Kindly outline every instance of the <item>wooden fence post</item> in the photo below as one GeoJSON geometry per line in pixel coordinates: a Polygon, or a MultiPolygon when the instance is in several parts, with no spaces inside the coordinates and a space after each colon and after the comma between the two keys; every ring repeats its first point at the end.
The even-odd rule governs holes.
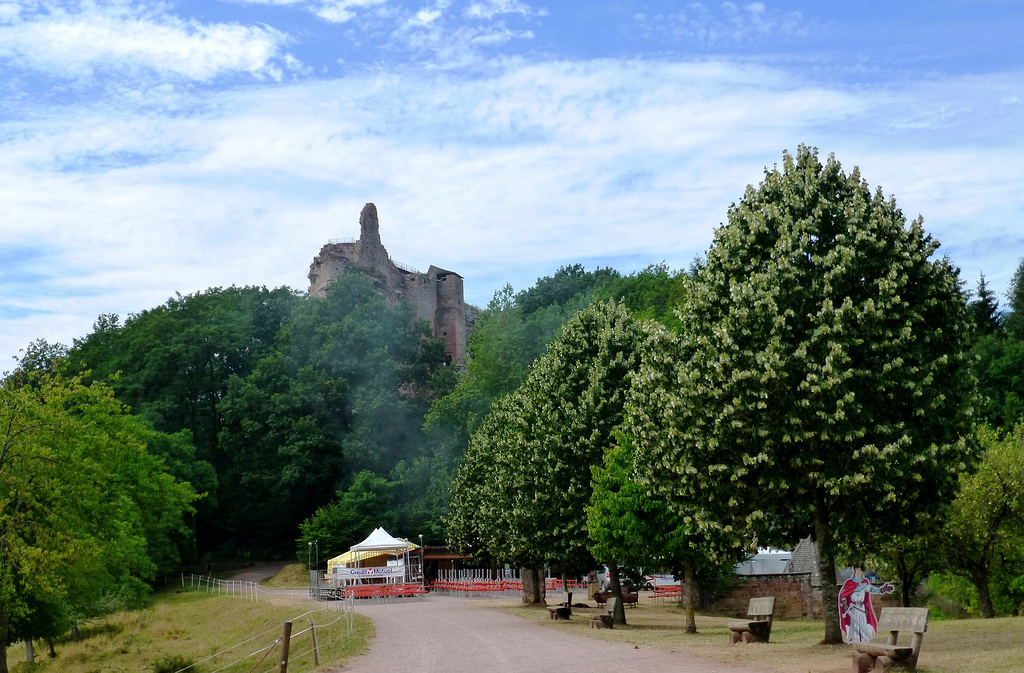
{"type": "Polygon", "coordinates": [[[279,669],[279,673],[287,673],[289,650],[292,627],[292,621],[286,621],[283,625],[282,645],[281,652],[281,657],[279,669]]]}
{"type": "Polygon", "coordinates": [[[320,662],[319,657],[319,652],[318,641],[316,632],[315,627],[311,619],[311,633],[313,649],[314,664],[319,666],[320,662]]]}

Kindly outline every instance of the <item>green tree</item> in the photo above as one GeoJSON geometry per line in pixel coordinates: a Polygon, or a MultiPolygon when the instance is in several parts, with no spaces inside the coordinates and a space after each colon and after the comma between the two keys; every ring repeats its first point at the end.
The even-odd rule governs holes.
{"type": "Polygon", "coordinates": [[[1024,501],[1024,424],[1019,424],[1004,435],[988,427],[979,428],[978,435],[984,451],[978,472],[960,477],[960,491],[951,505],[945,530],[943,552],[952,571],[968,576],[978,593],[981,617],[995,617],[991,588],[991,582],[995,574],[1008,574],[1013,577],[1024,576],[1024,501]]]}
{"type": "Polygon", "coordinates": [[[394,492],[398,483],[389,481],[368,471],[363,471],[355,475],[348,489],[338,492],[335,500],[317,510],[313,515],[300,525],[301,536],[297,542],[297,558],[306,561],[308,545],[313,542],[318,543],[321,553],[329,558],[345,552],[353,545],[361,541],[377,527],[394,530],[397,522],[394,509],[394,492]]]}
{"type": "MultiPolygon", "coordinates": [[[[588,275],[584,282],[570,281],[568,290],[555,291],[555,284],[550,278],[537,280],[541,290],[515,294],[510,284],[498,290],[477,321],[468,339],[469,360],[464,374],[453,391],[434,402],[426,418],[425,431],[439,461],[449,468],[437,471],[438,478],[431,485],[431,508],[448,517],[448,496],[454,472],[451,468],[464,454],[472,436],[481,426],[496,401],[512,393],[523,383],[531,366],[574,314],[589,303],[594,279],[588,275]]],[[[574,270],[562,269],[554,275],[571,279],[584,273],[580,267],[574,270]]]]}
{"type": "Polygon", "coordinates": [[[826,616],[825,643],[840,642],[834,560],[837,538],[862,546],[912,530],[920,513],[932,512],[955,493],[956,475],[969,468],[973,458],[970,435],[975,385],[968,356],[969,320],[956,269],[945,259],[930,260],[939,245],[924,233],[920,219],[908,226],[894,199],[870,191],[856,168],[848,177],[833,156],[821,165],[816,151],[801,145],[795,158],[785,153],[782,169],[766,170],[764,181],[731,207],[682,306],[678,370],[663,404],[645,413],[663,413],[668,432],[635,437],[642,460],[664,470],[650,476],[655,487],[678,490],[680,498],[703,495],[744,516],[755,543],[790,543],[811,533],[818,545],[826,616]]]}
{"type": "Polygon", "coordinates": [[[974,346],[975,367],[980,397],[980,415],[982,420],[997,427],[1009,428],[1024,417],[1024,339],[1020,339],[1008,331],[1004,333],[996,333],[980,338],[974,346]]]}
{"type": "Polygon", "coordinates": [[[919,522],[923,530],[914,536],[896,536],[879,545],[877,553],[866,562],[863,550],[858,550],[857,556],[850,559],[849,564],[872,567],[884,577],[895,577],[899,586],[901,605],[905,607],[911,607],[914,593],[919,584],[931,573],[944,568],[940,555],[937,551],[939,540],[934,521],[919,522]]]}
{"type": "MultiPolygon", "coordinates": [[[[592,466],[593,492],[587,511],[587,520],[592,552],[596,558],[607,560],[615,596],[621,599],[621,591],[618,587],[617,562],[635,568],[670,569],[685,582],[680,601],[687,616],[686,632],[697,633],[695,614],[698,591],[697,570],[712,567],[721,550],[713,543],[719,541],[701,533],[690,516],[680,516],[667,498],[655,493],[636,480],[635,454],[628,436],[619,432],[618,445],[605,452],[603,466],[592,466]]],[[[615,617],[617,623],[625,623],[625,613],[619,602],[615,617]]]]}
{"type": "Polygon", "coordinates": [[[989,331],[981,335],[974,347],[976,359],[975,371],[978,379],[981,402],[981,418],[996,427],[1011,428],[1024,417],[1024,317],[1024,259],[1013,276],[1007,295],[1010,311],[1002,315],[1001,326],[1006,328],[989,331]]]}
{"type": "MultiPolygon", "coordinates": [[[[168,539],[182,532],[183,515],[196,495],[191,488],[167,474],[161,461],[145,452],[144,439],[153,429],[142,419],[128,415],[106,387],[44,375],[8,378],[0,384],[0,550],[0,651],[6,652],[12,625],[20,635],[50,636],[59,620],[86,617],[106,597],[137,598],[148,590],[147,582],[162,568],[149,554],[150,548],[165,550],[176,548],[168,539]]],[[[0,672],[7,672],[6,654],[0,657],[0,672]]],[[[161,563],[174,562],[169,555],[161,563]]]]}
{"type": "Polygon", "coordinates": [[[970,314],[976,330],[979,335],[986,335],[994,333],[999,327],[999,306],[994,292],[989,290],[983,272],[980,276],[974,298],[969,303],[970,314]]]}
{"type": "Polygon", "coordinates": [[[675,310],[683,300],[688,274],[680,271],[672,272],[665,263],[650,265],[641,271],[624,276],[610,276],[595,287],[594,296],[596,300],[607,300],[622,301],[637,318],[647,320],[654,320],[677,332],[679,325],[675,310]]]}
{"type": "Polygon", "coordinates": [[[233,287],[216,288],[190,295],[177,295],[160,306],[122,320],[116,314],[99,315],[90,334],[76,341],[67,358],[66,371],[71,375],[82,373],[86,381],[107,381],[119,400],[152,423],[157,430],[171,435],[186,430],[195,448],[189,459],[195,466],[178,465],[182,472],[194,472],[202,481],[194,484],[196,490],[210,494],[197,508],[194,526],[199,552],[209,551],[232,537],[224,531],[224,523],[231,520],[232,511],[221,511],[219,507],[245,506],[233,497],[223,498],[219,492],[221,486],[231,486],[228,470],[232,456],[219,449],[219,439],[225,417],[220,407],[233,377],[247,378],[259,361],[276,351],[278,334],[303,298],[289,288],[233,287]],[[209,479],[208,466],[212,466],[219,479],[209,479]]]}
{"type": "Polygon", "coordinates": [[[434,404],[427,419],[427,430],[445,433],[452,453],[460,456],[495,400],[511,393],[523,383],[531,366],[544,352],[548,344],[556,338],[565,324],[580,310],[591,304],[600,291],[602,299],[627,297],[626,304],[631,309],[645,297],[658,295],[656,290],[638,288],[642,281],[627,282],[622,286],[616,284],[619,273],[604,267],[588,272],[580,263],[559,268],[553,275],[539,278],[531,288],[515,293],[510,284],[497,291],[485,310],[481,312],[467,345],[470,356],[465,374],[454,391],[434,404]]]}
{"type": "Polygon", "coordinates": [[[452,392],[434,403],[427,418],[427,430],[449,432],[460,453],[468,443],[470,435],[477,429],[494,400],[515,390],[523,382],[530,364],[539,354],[533,345],[527,343],[526,330],[521,311],[515,307],[512,287],[507,285],[497,291],[485,310],[481,314],[468,339],[467,349],[470,355],[465,374],[452,392]]]}
{"type": "Polygon", "coordinates": [[[1024,257],[1019,262],[1016,270],[1011,278],[1007,295],[1009,313],[1006,318],[1006,326],[1011,335],[1018,340],[1024,340],[1024,257]]]}
{"type": "Polygon", "coordinates": [[[515,299],[517,307],[526,315],[531,315],[551,306],[565,306],[575,303],[581,308],[591,303],[591,296],[594,288],[606,280],[619,277],[618,272],[610,268],[598,268],[591,272],[587,272],[581,263],[560,267],[553,275],[539,278],[534,286],[517,294],[515,299]]]}
{"type": "Polygon", "coordinates": [[[191,431],[201,459],[212,460],[222,422],[216,406],[224,396],[231,376],[246,376],[262,356],[273,350],[277,333],[301,299],[288,288],[231,287],[226,289],[216,288],[190,295],[176,295],[161,306],[129,317],[122,325],[117,315],[101,315],[94,326],[93,333],[75,342],[68,359],[73,372],[89,371],[87,380],[109,380],[119,398],[137,413],[149,419],[158,430],[171,433],[186,429],[191,431]]]}
{"type": "MultiPolygon", "coordinates": [[[[66,633],[73,625],[71,615],[72,611],[65,601],[65,597],[50,593],[40,596],[24,593],[23,597],[25,601],[25,611],[14,617],[9,625],[8,642],[25,641],[27,655],[34,655],[33,640],[44,640],[49,648],[51,658],[56,656],[54,641],[66,633]]],[[[30,656],[26,656],[27,663],[31,662],[30,656]]]]}
{"type": "MultiPolygon", "coordinates": [[[[687,632],[696,633],[695,604],[699,592],[698,577],[716,575],[720,566],[733,564],[742,556],[745,541],[736,529],[736,506],[730,506],[728,490],[721,491],[718,497],[710,497],[709,484],[689,480],[690,469],[672,470],[670,480],[662,465],[653,459],[659,452],[653,445],[659,442],[677,442],[678,438],[672,425],[673,414],[665,412],[674,406],[677,393],[679,341],[674,334],[664,329],[652,329],[641,345],[641,364],[627,395],[620,447],[628,447],[631,460],[630,482],[622,485],[619,498],[622,505],[639,507],[635,514],[623,514],[627,521],[645,521],[650,542],[648,553],[658,554],[660,562],[653,564],[671,569],[685,581],[681,601],[687,614],[687,632]]],[[[645,545],[643,538],[619,539],[622,544],[645,545]]],[[[606,533],[615,536],[613,520],[608,519],[606,533]]],[[[600,496],[614,503],[616,499],[609,495],[600,496]]],[[[595,484],[595,502],[601,494],[595,484]]]]}
{"type": "Polygon", "coordinates": [[[366,277],[349,274],[335,280],[324,299],[311,299],[298,308],[277,338],[278,348],[259,361],[247,377],[233,376],[219,408],[223,418],[218,447],[223,526],[222,539],[238,547],[282,552],[289,550],[300,523],[330,501],[331,496],[356,473],[365,470],[385,476],[402,461],[413,461],[428,452],[420,430],[428,405],[434,374],[447,368],[439,340],[430,339],[425,323],[416,320],[409,304],[389,305],[366,277]]]}
{"type": "Polygon", "coordinates": [[[68,347],[58,343],[52,344],[44,339],[37,339],[30,343],[22,352],[15,374],[25,376],[32,372],[53,372],[65,362],[69,351],[68,347]]]}
{"type": "Polygon", "coordinates": [[[611,432],[619,424],[630,372],[638,363],[638,348],[643,328],[622,305],[603,302],[579,312],[531,369],[524,384],[509,396],[498,401],[472,439],[454,484],[449,532],[451,544],[528,568],[550,565],[569,577],[584,572],[596,564],[588,548],[586,513],[592,490],[590,467],[602,462],[605,451],[613,444],[611,432]]]}
{"type": "Polygon", "coordinates": [[[612,585],[612,594],[619,599],[613,619],[618,623],[626,623],[625,611],[621,601],[622,595],[619,579],[619,563],[635,567],[651,567],[658,550],[664,548],[658,542],[664,531],[674,526],[666,525],[667,509],[663,503],[647,497],[645,490],[631,479],[633,468],[633,454],[626,438],[619,436],[619,445],[609,448],[605,453],[602,465],[591,465],[593,491],[587,510],[587,526],[591,544],[590,548],[595,558],[606,560],[612,585]]]}

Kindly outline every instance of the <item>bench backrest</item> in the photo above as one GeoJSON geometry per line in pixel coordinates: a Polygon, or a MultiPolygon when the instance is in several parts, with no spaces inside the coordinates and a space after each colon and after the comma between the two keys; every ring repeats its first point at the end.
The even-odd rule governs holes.
{"type": "Polygon", "coordinates": [[[769,617],[773,616],[775,597],[761,597],[759,598],[753,598],[749,600],[747,616],[755,617],[769,617]]]}
{"type": "Polygon", "coordinates": [[[877,631],[879,633],[898,631],[909,631],[915,633],[922,633],[926,631],[929,617],[929,612],[927,608],[907,608],[887,607],[882,609],[878,620],[877,631]]]}
{"type": "Polygon", "coordinates": [[[605,606],[607,613],[610,615],[614,615],[616,606],[618,599],[614,597],[611,597],[607,599],[605,606]]]}

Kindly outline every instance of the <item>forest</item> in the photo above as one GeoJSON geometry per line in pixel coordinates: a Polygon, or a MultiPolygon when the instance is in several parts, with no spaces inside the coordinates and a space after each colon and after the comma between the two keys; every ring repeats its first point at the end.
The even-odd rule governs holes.
{"type": "MultiPolygon", "coordinates": [[[[859,182],[801,155],[792,172],[816,171],[893,219],[891,239],[905,240],[910,254],[867,254],[873,263],[899,265],[936,294],[920,299],[930,309],[913,318],[878,291],[851,309],[835,308],[828,320],[876,347],[862,351],[865,362],[843,362],[839,350],[821,355],[828,367],[852,372],[837,385],[786,389],[753,372],[769,361],[784,380],[824,341],[799,342],[799,330],[813,332],[817,323],[783,330],[771,347],[723,345],[787,325],[786,298],[771,288],[789,288],[802,297],[819,281],[794,275],[821,271],[784,264],[751,272],[754,257],[778,258],[752,223],[778,187],[769,180],[730,211],[730,233],[683,271],[656,264],[632,273],[568,264],[523,290],[503,286],[483,310],[469,339],[466,363],[448,362],[442,345],[407,304],[389,305],[361,275],[341,276],[321,300],[289,288],[231,287],[172,297],[164,304],[131,316],[100,315],[89,333],[68,346],[35,341],[0,386],[0,472],[5,497],[0,532],[7,557],[0,562],[0,631],[6,642],[59,635],[84,618],[134,601],[156,577],[177,567],[214,561],[294,557],[306,562],[309,542],[317,541],[322,559],[343,551],[377,527],[430,544],[452,544],[487,561],[581,573],[599,564],[663,567],[712,584],[717,570],[750,552],[750,541],[783,545],[814,532],[839,559],[872,564],[909,587],[928,576],[979,614],[1020,613],[1024,599],[1024,259],[1002,299],[980,278],[971,290],[920,229],[862,190],[859,182]],[[920,487],[894,489],[884,474],[897,464],[884,449],[821,469],[821,490],[796,485],[809,466],[790,450],[798,435],[833,456],[857,437],[877,447],[894,446],[929,479],[920,487]],[[862,532],[838,503],[851,494],[915,512],[867,551],[841,542],[862,532]],[[911,391],[864,404],[843,386],[881,385],[858,376],[884,359],[890,390],[911,391]],[[751,423],[749,409],[782,409],[800,389],[809,407],[822,399],[827,387],[828,421],[821,410],[751,423]],[[890,420],[893,408],[913,417],[907,397],[934,404],[907,429],[890,420]],[[758,314],[766,301],[730,304],[721,298],[740,291],[771,299],[773,314],[758,314]],[[730,482],[688,479],[735,463],[730,482]],[[760,494],[751,509],[738,506],[733,487],[760,494]],[[945,363],[919,380],[909,363],[945,363]],[[550,496],[542,507],[517,500],[522,492],[550,496]],[[757,448],[770,438],[785,460],[757,448]],[[962,426],[972,430],[966,442],[954,437],[962,426]]],[[[878,271],[859,266],[848,273],[858,278],[878,271]]],[[[826,250],[807,257],[835,261],[826,250]]]]}

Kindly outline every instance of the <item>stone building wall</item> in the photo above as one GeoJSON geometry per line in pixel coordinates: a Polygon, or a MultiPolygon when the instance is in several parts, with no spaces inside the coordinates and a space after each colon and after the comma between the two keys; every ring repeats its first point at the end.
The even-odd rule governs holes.
{"type": "MultiPolygon", "coordinates": [[[[711,607],[714,612],[739,617],[744,617],[750,598],[766,596],[776,596],[775,619],[812,618],[823,619],[823,598],[821,580],[818,570],[817,553],[813,543],[808,537],[798,542],[791,555],[791,559],[784,573],[745,576],[741,584],[728,595],[715,602],[711,607]]],[[[872,594],[871,600],[876,613],[883,607],[900,607],[900,597],[897,591],[889,595],[872,594]]],[[[838,573],[839,577],[835,580],[837,588],[848,575],[838,573]]]]}
{"type": "Polygon", "coordinates": [[[432,267],[430,271],[436,273],[437,283],[437,306],[436,310],[437,322],[435,333],[446,338],[446,350],[454,350],[458,348],[458,344],[465,344],[469,327],[463,298],[463,278],[457,274],[432,267]]]}
{"type": "Polygon", "coordinates": [[[405,273],[402,279],[401,291],[397,292],[394,301],[404,299],[410,303],[418,316],[429,321],[431,329],[435,336],[441,336],[437,328],[438,321],[437,316],[438,303],[437,298],[437,282],[430,273],[424,274],[405,273]]]}
{"type": "Polygon", "coordinates": [[[369,276],[380,291],[385,294],[389,302],[409,301],[418,318],[427,320],[434,335],[445,339],[446,351],[454,364],[465,358],[466,340],[479,310],[465,303],[463,281],[460,274],[433,266],[424,274],[402,268],[394,264],[380,238],[377,210],[373,203],[366,203],[360,215],[360,239],[351,242],[331,243],[324,245],[311,264],[308,276],[310,283],[309,296],[324,297],[331,282],[344,273],[360,272],[369,276]]]}
{"type": "Polygon", "coordinates": [[[812,587],[810,573],[798,572],[746,576],[740,585],[732,593],[718,601],[712,607],[712,611],[740,618],[745,617],[750,598],[772,596],[776,598],[774,617],[777,619],[822,618],[821,592],[812,587]]]}

